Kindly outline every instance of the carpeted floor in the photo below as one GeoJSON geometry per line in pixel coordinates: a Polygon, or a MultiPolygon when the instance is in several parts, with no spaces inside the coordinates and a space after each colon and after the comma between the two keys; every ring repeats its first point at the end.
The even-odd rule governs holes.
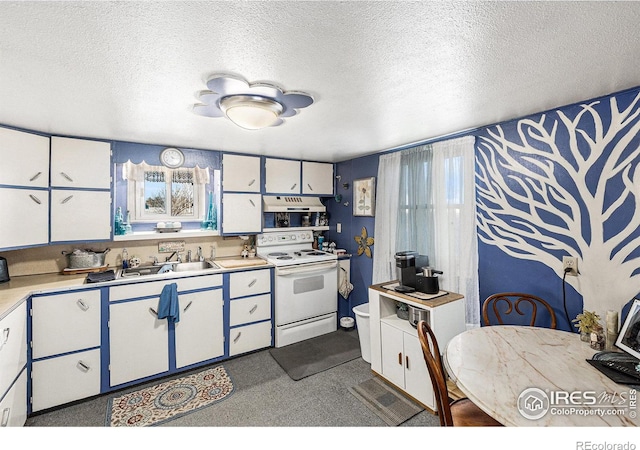
{"type": "MultiPolygon", "coordinates": [[[[223,401],[163,424],[159,428],[166,427],[387,427],[386,423],[349,392],[349,388],[359,384],[373,376],[369,365],[361,357],[315,375],[296,381],[292,380],[272,357],[268,349],[222,362],[234,385],[234,393],[223,401]]],[[[108,400],[127,391],[122,391],[79,402],[63,408],[35,415],[27,419],[26,427],[104,427],[108,400]]],[[[438,418],[427,411],[423,411],[400,425],[406,427],[439,426],[438,418]]],[[[129,389],[130,392],[139,389],[145,385],[129,389]]]]}

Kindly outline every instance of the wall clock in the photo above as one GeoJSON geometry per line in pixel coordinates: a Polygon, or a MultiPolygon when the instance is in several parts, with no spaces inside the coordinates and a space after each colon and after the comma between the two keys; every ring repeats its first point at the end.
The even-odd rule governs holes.
{"type": "Polygon", "coordinates": [[[175,148],[165,148],[160,155],[160,159],[162,164],[170,168],[177,168],[183,165],[184,161],[184,155],[179,149],[175,148]]]}

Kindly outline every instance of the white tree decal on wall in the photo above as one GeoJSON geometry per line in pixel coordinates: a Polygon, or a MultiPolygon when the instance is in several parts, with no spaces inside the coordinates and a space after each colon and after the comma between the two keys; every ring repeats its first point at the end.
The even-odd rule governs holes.
{"type": "Polygon", "coordinates": [[[501,126],[491,128],[478,139],[476,185],[478,200],[478,235],[484,243],[496,246],[510,256],[543,263],[562,277],[562,255],[577,256],[580,276],[565,278],[583,297],[584,309],[598,311],[602,318],[609,308],[617,311],[640,291],[640,182],[638,133],[640,129],[639,93],[625,107],[619,108],[617,97],[611,96],[608,106],[598,101],[540,116],[539,120],[525,119],[517,122],[516,131],[507,137],[501,126]],[[567,113],[575,111],[572,119],[567,113]]]}

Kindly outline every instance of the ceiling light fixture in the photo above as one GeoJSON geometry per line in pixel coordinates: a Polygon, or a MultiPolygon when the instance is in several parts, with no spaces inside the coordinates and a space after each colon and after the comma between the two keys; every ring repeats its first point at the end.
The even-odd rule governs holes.
{"type": "Polygon", "coordinates": [[[278,121],[279,117],[283,110],[283,106],[279,103],[272,99],[257,96],[243,95],[234,95],[221,98],[219,104],[221,109],[228,118],[237,125],[246,129],[259,129],[272,126],[278,121]]]}
{"type": "Polygon", "coordinates": [[[233,75],[223,74],[214,76],[207,81],[208,90],[199,92],[198,96],[201,101],[193,106],[194,113],[210,117],[226,117],[238,126],[246,129],[255,130],[280,125],[284,122],[283,118],[295,116],[299,109],[307,107],[314,102],[313,98],[308,94],[300,92],[285,92],[275,85],[263,82],[251,84],[239,77],[233,75]]]}

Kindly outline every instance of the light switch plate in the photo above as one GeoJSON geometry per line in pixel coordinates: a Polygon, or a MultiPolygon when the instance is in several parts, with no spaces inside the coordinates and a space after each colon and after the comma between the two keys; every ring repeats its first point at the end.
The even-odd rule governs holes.
{"type": "Polygon", "coordinates": [[[337,233],[341,233],[342,229],[341,231],[342,226],[341,228],[341,223],[337,223],[336,228],[337,233]]]}

